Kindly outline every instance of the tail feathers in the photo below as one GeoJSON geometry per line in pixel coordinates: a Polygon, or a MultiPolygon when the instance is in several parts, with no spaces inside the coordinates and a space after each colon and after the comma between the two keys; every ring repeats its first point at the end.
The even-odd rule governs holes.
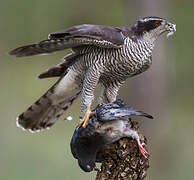
{"type": "Polygon", "coordinates": [[[146,117],[150,119],[154,119],[154,117],[148,114],[141,111],[137,111],[137,115],[146,117]]]}
{"type": "Polygon", "coordinates": [[[22,128],[24,130],[28,130],[32,132],[37,132],[43,129],[46,129],[50,127],[56,122],[58,118],[64,114],[66,110],[70,107],[74,100],[79,96],[80,92],[70,98],[63,101],[57,104],[52,104],[52,99],[50,98],[52,93],[52,90],[50,90],[45,94],[37,101],[24,112],[21,114],[19,116],[16,123],[18,127],[22,128]]]}

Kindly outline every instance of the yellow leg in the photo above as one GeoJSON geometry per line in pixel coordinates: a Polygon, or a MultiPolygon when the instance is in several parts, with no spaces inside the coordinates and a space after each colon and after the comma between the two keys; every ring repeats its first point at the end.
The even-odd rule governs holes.
{"type": "Polygon", "coordinates": [[[81,127],[85,128],[91,115],[95,114],[92,112],[91,113],[90,106],[91,105],[89,105],[85,114],[82,120],[81,119],[80,126],[83,126],[81,127]]]}

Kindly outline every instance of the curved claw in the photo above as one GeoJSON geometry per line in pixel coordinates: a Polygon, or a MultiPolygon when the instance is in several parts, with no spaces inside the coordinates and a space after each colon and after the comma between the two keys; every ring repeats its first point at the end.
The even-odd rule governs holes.
{"type": "Polygon", "coordinates": [[[96,113],[94,111],[93,113],[90,109],[90,106],[89,106],[84,116],[79,125],[83,127],[84,129],[86,127],[91,116],[92,116],[96,113]]]}

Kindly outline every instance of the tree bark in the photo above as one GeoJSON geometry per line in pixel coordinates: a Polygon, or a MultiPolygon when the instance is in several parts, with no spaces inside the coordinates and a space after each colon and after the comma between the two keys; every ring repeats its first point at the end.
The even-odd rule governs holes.
{"type": "MultiPolygon", "coordinates": [[[[109,146],[109,148],[105,150],[102,154],[103,160],[101,166],[101,170],[97,173],[96,180],[142,180],[146,178],[148,167],[149,169],[149,159],[147,159],[143,156],[139,150],[137,143],[137,141],[131,138],[123,138],[109,146]]],[[[141,134],[140,137],[142,137],[141,141],[144,141],[146,150],[147,143],[145,139],[141,134]]]]}

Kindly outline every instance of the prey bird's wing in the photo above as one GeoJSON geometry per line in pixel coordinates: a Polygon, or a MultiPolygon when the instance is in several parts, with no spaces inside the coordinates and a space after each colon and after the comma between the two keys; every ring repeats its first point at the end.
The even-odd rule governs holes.
{"type": "Polygon", "coordinates": [[[99,119],[102,119],[104,121],[110,120],[114,120],[119,119],[123,117],[138,116],[142,116],[152,119],[154,118],[150,115],[141,111],[134,110],[133,108],[129,107],[123,107],[119,109],[111,109],[107,112],[106,113],[102,113],[100,114],[101,118],[99,119]]]}
{"type": "Polygon", "coordinates": [[[118,120],[123,117],[139,116],[143,116],[152,119],[154,118],[150,115],[141,111],[136,110],[131,107],[125,105],[122,101],[118,99],[117,101],[107,104],[106,105],[97,107],[95,110],[99,120],[104,121],[118,120]]]}
{"type": "Polygon", "coordinates": [[[99,115],[101,120],[103,121],[114,120],[118,119],[118,120],[123,117],[138,116],[142,116],[152,119],[154,118],[150,115],[141,111],[137,111],[130,107],[121,107],[123,108],[115,109],[110,109],[110,110],[103,113],[102,111],[100,114],[97,115],[99,115]]]}
{"type": "Polygon", "coordinates": [[[9,52],[10,55],[15,55],[13,56],[20,57],[31,56],[41,54],[46,54],[62,50],[69,48],[73,48],[85,46],[94,46],[106,48],[121,48],[121,47],[124,43],[125,36],[124,35],[121,28],[114,27],[108,26],[95,25],[83,24],[84,25],[79,25],[71,27],[67,29],[56,32],[49,34],[48,39],[35,44],[28,45],[17,48],[9,52]]]}

